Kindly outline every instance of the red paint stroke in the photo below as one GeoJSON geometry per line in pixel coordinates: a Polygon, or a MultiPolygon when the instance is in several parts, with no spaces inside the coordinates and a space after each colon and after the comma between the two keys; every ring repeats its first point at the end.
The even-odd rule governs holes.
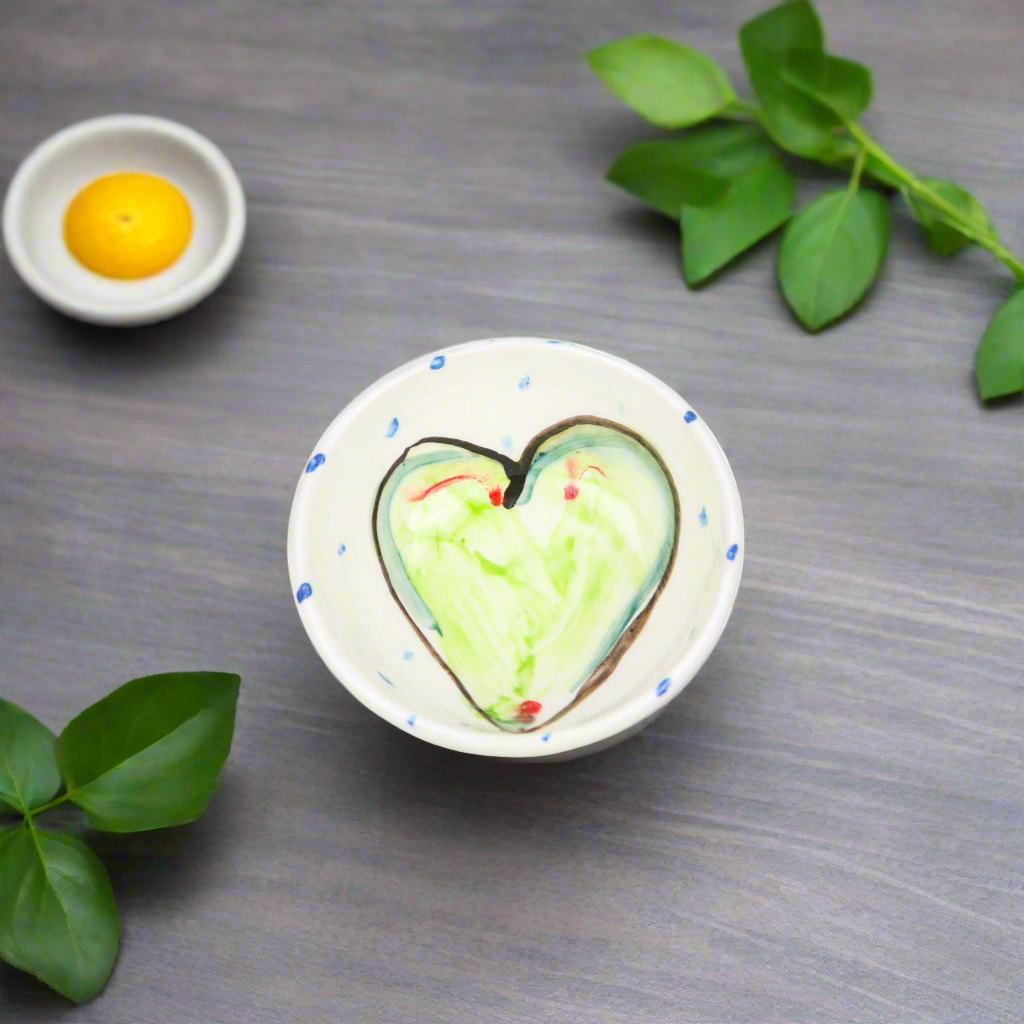
{"type": "Polygon", "coordinates": [[[567,474],[571,480],[576,480],[581,479],[589,470],[593,470],[599,473],[607,479],[607,475],[599,466],[592,464],[588,464],[581,472],[578,468],[578,466],[574,459],[568,458],[565,463],[567,474]]]}
{"type": "Polygon", "coordinates": [[[579,488],[574,484],[569,483],[564,487],[564,496],[566,500],[573,500],[579,496],[579,488]]]}
{"type": "MultiPolygon", "coordinates": [[[[486,480],[471,474],[458,474],[444,479],[431,485],[421,492],[412,496],[408,499],[410,503],[420,502],[433,493],[462,480],[474,480],[486,487],[486,480]]],[[[500,506],[504,497],[500,487],[495,487],[488,490],[488,496],[493,506],[500,506]]]]}
{"type": "Polygon", "coordinates": [[[428,487],[423,491],[417,495],[412,496],[409,500],[411,502],[419,502],[423,500],[431,494],[452,484],[460,480],[471,479],[477,480],[478,478],[469,474],[459,474],[442,480],[428,487]]]}

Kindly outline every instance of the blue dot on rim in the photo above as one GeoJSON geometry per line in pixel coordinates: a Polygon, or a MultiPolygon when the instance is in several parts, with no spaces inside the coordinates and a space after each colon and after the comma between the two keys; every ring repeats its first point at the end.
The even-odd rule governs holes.
{"type": "Polygon", "coordinates": [[[296,591],[296,598],[298,603],[300,604],[308,598],[312,596],[312,586],[307,582],[303,582],[296,591]]]}
{"type": "Polygon", "coordinates": [[[690,423],[694,422],[697,418],[696,413],[689,409],[684,415],[684,420],[686,423],[690,423]]]}
{"type": "Polygon", "coordinates": [[[396,416],[391,421],[387,429],[385,437],[389,438],[394,437],[399,428],[399,422],[396,416]]]}
{"type": "Polygon", "coordinates": [[[326,459],[325,455],[322,453],[315,453],[309,461],[305,469],[306,474],[314,472],[317,468],[325,463],[326,459]]]}
{"type": "Polygon", "coordinates": [[[726,552],[726,559],[732,561],[736,558],[738,551],[738,544],[733,543],[726,552]]]}
{"type": "Polygon", "coordinates": [[[445,356],[441,355],[438,355],[431,360],[429,367],[432,370],[438,370],[444,367],[445,363],[445,356]]]}
{"type": "Polygon", "coordinates": [[[669,689],[671,681],[668,677],[659,683],[656,689],[657,696],[663,696],[669,689]]]}

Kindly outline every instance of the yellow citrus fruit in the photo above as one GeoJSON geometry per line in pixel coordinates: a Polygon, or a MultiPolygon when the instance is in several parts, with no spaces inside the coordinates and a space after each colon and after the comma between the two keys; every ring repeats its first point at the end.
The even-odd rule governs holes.
{"type": "Polygon", "coordinates": [[[101,177],[82,189],[69,204],[64,220],[64,238],[69,251],[85,267],[102,276],[126,280],[147,277],[170,267],[185,250],[192,232],[192,217],[189,205],[181,190],[163,178],[140,172],[124,172],[101,177]]]}

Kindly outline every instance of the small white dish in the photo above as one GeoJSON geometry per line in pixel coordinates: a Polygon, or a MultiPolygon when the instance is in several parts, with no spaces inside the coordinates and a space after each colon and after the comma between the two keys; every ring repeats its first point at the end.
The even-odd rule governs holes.
{"type": "Polygon", "coordinates": [[[743,562],[743,520],[739,492],[724,454],[704,421],[668,386],[626,361],[584,346],[535,338],[503,338],[466,344],[423,356],[381,379],[356,398],[331,424],[308,458],[295,494],[288,528],[288,560],[293,598],[306,631],[332,674],[367,707],[402,730],[447,749],[518,760],[563,760],[600,750],[639,731],[682,691],[705,662],[726,625],[738,590],[743,562]]]}
{"type": "Polygon", "coordinates": [[[39,298],[69,316],[99,324],[126,326],[155,322],[179,314],[205,298],[224,280],[238,256],[245,233],[246,210],[244,194],[236,173],[220,149],[202,135],[179,123],[157,117],[117,114],[83,121],[65,128],[41,143],[18,167],[7,193],[3,210],[3,239],[10,261],[23,281],[39,298]],[[69,252],[63,238],[63,219],[69,203],[82,188],[101,176],[121,171],[143,171],[168,179],[185,193],[193,214],[193,234],[183,255],[167,269],[150,277],[126,281],[105,278],[85,268],[69,252]]]}

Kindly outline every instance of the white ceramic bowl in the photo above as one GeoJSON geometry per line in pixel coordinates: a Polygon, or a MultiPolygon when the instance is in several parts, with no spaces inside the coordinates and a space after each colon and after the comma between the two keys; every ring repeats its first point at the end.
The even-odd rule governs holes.
{"type": "Polygon", "coordinates": [[[362,703],[392,724],[426,741],[458,751],[521,760],[559,760],[603,749],[641,729],[684,689],[709,656],[729,619],[740,581],[744,550],[741,499],[725,456],[705,422],[668,386],[628,362],[585,346],[534,338],[502,338],[466,344],[424,356],[387,375],[356,398],[330,425],[311,454],[296,489],[287,535],[291,588],[305,629],[328,668],[362,703]],[[509,651],[522,651],[523,630],[545,630],[550,622],[574,623],[582,640],[560,646],[559,638],[516,666],[530,668],[529,685],[555,694],[506,713],[459,686],[470,678],[491,685],[458,651],[463,623],[450,618],[449,597],[468,612],[473,656],[492,645],[506,665],[509,651]],[[441,528],[428,525],[426,496],[444,493],[446,501],[470,502],[489,532],[460,536],[454,560],[441,561],[441,528]],[[566,550],[582,553],[567,579],[587,578],[588,566],[602,565],[596,600],[581,617],[571,605],[587,590],[567,582],[564,592],[549,590],[557,522],[577,531],[566,550]],[[495,460],[517,460],[533,438],[578,416],[598,419],[554,436],[520,464],[534,479],[510,510],[511,476],[495,460]],[[526,559],[541,551],[540,570],[509,583],[509,553],[530,530],[526,559]],[[575,665],[563,681],[536,677],[540,664],[575,665]],[[611,531],[587,500],[621,505],[611,531]],[[542,579],[548,604],[541,623],[531,619],[538,607],[531,588],[542,579]],[[448,443],[417,445],[424,438],[456,439],[492,452],[488,457],[448,443]],[[621,558],[604,559],[606,536],[627,537],[621,558]],[[672,483],[676,496],[674,558],[655,560],[672,538],[672,483]],[[555,442],[564,437],[583,445],[559,463],[555,442]],[[629,601],[623,618],[612,616],[621,578],[629,601]],[[618,576],[618,566],[636,561],[635,576],[618,576]],[[508,614],[489,615],[492,600],[508,614]],[[465,471],[443,470],[453,459],[465,471]],[[401,548],[408,530],[418,538],[401,548]]]}
{"type": "Polygon", "coordinates": [[[236,259],[244,237],[246,213],[243,189],[227,158],[212,142],[186,126],[162,118],[134,115],[111,115],[76,123],[45,140],[21,163],[8,189],[3,212],[3,239],[10,261],[27,286],[43,300],[65,314],[93,323],[124,326],[154,322],[180,313],[202,300],[222,282],[236,259]],[[183,191],[193,212],[193,233],[185,252],[169,269],[155,275],[129,282],[99,276],[75,261],[63,240],[63,219],[70,201],[83,187],[102,175],[128,170],[143,171],[168,179],[183,191]]]}

